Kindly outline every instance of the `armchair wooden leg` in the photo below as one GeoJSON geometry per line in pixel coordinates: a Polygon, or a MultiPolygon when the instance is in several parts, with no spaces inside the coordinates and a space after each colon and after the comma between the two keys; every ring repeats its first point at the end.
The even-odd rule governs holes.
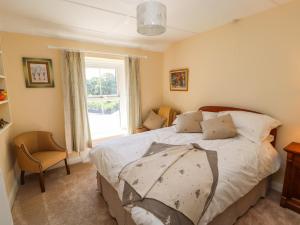
{"type": "Polygon", "coordinates": [[[25,183],[25,171],[21,170],[20,181],[21,185],[24,185],[25,183]]]}
{"type": "Polygon", "coordinates": [[[46,191],[45,190],[44,178],[42,170],[39,174],[39,179],[41,191],[42,193],[46,191]]]}
{"type": "Polygon", "coordinates": [[[67,159],[64,159],[66,169],[68,176],[70,173],[70,169],[67,162],[67,159]]]}

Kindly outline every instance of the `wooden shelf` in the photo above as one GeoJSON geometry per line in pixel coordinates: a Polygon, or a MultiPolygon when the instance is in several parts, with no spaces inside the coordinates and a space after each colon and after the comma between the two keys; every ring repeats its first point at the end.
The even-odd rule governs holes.
{"type": "Polygon", "coordinates": [[[0,101],[0,105],[3,104],[5,104],[9,102],[8,100],[2,100],[4,101],[0,101]]]}
{"type": "Polygon", "coordinates": [[[6,131],[8,128],[9,130],[9,127],[13,124],[11,123],[10,123],[6,125],[2,128],[0,128],[0,135],[6,131]]]}
{"type": "MultiPolygon", "coordinates": [[[[7,131],[12,124],[11,121],[11,115],[9,101],[7,97],[5,100],[0,101],[0,119],[3,118],[4,120],[10,122],[2,128],[0,128],[0,135],[7,131]]],[[[2,59],[3,55],[3,53],[0,48],[0,83],[1,89],[7,90],[6,89],[6,77],[4,73],[3,63],[2,59]]]]}

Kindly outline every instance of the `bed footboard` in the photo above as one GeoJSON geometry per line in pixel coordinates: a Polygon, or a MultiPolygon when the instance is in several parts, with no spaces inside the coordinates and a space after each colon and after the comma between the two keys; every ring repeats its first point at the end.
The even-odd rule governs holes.
{"type": "MultiPolygon", "coordinates": [[[[256,204],[259,199],[265,197],[268,191],[269,184],[270,178],[268,177],[263,180],[257,185],[247,194],[236,202],[230,206],[222,213],[213,219],[208,225],[231,225],[235,223],[237,219],[247,212],[248,209],[256,204]]],[[[120,200],[118,196],[117,192],[105,178],[101,176],[102,175],[97,171],[97,179],[98,189],[101,194],[108,205],[109,211],[112,217],[114,217],[117,221],[118,225],[135,225],[137,224],[133,221],[129,212],[123,208],[120,200]]]]}
{"type": "Polygon", "coordinates": [[[101,195],[102,195],[108,206],[109,211],[111,216],[117,220],[118,225],[136,225],[136,224],[131,218],[131,216],[129,212],[123,208],[122,204],[118,196],[117,192],[105,178],[101,176],[99,172],[97,172],[97,181],[98,189],[101,195]]]}

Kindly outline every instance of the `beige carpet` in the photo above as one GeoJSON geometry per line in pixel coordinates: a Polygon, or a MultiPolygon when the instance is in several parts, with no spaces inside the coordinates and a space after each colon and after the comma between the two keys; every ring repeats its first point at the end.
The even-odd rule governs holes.
{"type": "MultiPolygon", "coordinates": [[[[33,175],[27,176],[25,180],[25,185],[20,188],[15,201],[13,209],[13,217],[15,225],[116,225],[116,222],[109,215],[105,202],[96,190],[95,168],[90,164],[78,164],[71,167],[71,175],[67,176],[63,167],[47,172],[46,177],[46,193],[41,195],[37,177],[33,175]]],[[[236,224],[241,225],[293,225],[300,224],[300,215],[289,210],[280,207],[278,202],[280,197],[279,193],[273,192],[266,198],[259,201],[257,205],[249,210],[243,217],[238,220],[236,224]]]]}

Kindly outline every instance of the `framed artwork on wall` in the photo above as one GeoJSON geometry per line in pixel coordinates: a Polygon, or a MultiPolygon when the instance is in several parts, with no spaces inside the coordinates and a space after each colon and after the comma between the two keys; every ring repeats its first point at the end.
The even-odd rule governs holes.
{"type": "Polygon", "coordinates": [[[188,80],[189,70],[185,68],[186,69],[182,69],[172,70],[170,72],[170,91],[188,91],[188,80]]]}
{"type": "Polygon", "coordinates": [[[29,88],[41,88],[54,87],[54,81],[53,74],[52,61],[51,59],[33,58],[29,58],[23,57],[23,67],[25,78],[26,87],[29,88]]]}

